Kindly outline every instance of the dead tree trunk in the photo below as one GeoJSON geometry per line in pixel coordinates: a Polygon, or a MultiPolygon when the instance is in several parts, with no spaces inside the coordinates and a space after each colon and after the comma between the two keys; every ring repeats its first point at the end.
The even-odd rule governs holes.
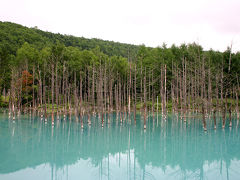
{"type": "Polygon", "coordinates": [[[72,98],[71,94],[72,96],[71,92],[72,88],[71,90],[72,86],[72,85],[73,84],[69,83],[68,88],[68,104],[69,108],[68,106],[70,118],[71,120],[72,110],[72,102],[71,104],[72,100],[71,96],[72,98]]]}
{"type": "Polygon", "coordinates": [[[102,78],[103,80],[102,69],[102,65],[100,68],[100,78],[99,85],[100,99],[100,105],[101,113],[102,127],[104,126],[104,114],[103,116],[104,111],[103,113],[104,109],[103,96],[103,83],[102,78]]]}
{"type": "Polygon", "coordinates": [[[175,81],[175,77],[176,79],[175,75],[176,75],[174,70],[173,61],[172,64],[172,75],[171,88],[171,92],[172,106],[172,112],[175,113],[176,112],[176,108],[175,95],[174,90],[175,92],[175,83],[174,85],[175,81]]]}
{"type": "Polygon", "coordinates": [[[149,74],[148,85],[148,100],[150,103],[151,97],[151,74],[149,69],[148,76],[149,74]]]}
{"type": "Polygon", "coordinates": [[[107,72],[106,63],[105,61],[104,68],[104,80],[103,78],[104,82],[103,84],[104,88],[103,86],[104,94],[104,111],[105,117],[106,119],[106,114],[107,110],[106,112],[107,106],[107,83],[108,85],[107,80],[107,72]]]}
{"type": "Polygon", "coordinates": [[[155,107],[155,90],[153,84],[154,84],[153,75],[153,70],[152,72],[152,82],[151,80],[152,86],[152,113],[153,121],[154,123],[154,117],[155,109],[154,105],[155,107]]]}
{"type": "Polygon", "coordinates": [[[206,124],[205,114],[205,110],[204,103],[202,103],[202,118],[204,131],[207,131],[206,124]]]}
{"type": "Polygon", "coordinates": [[[205,67],[204,62],[204,57],[202,60],[202,74],[201,87],[201,91],[202,107],[202,114],[203,118],[202,116],[203,123],[203,127],[205,131],[207,130],[206,127],[205,111],[205,70],[204,65],[205,67]]]}
{"type": "Polygon", "coordinates": [[[163,76],[163,64],[161,67],[161,89],[160,87],[161,94],[160,92],[161,96],[161,103],[162,117],[164,114],[164,85],[163,81],[164,83],[163,76]]]}
{"type": "Polygon", "coordinates": [[[44,109],[44,116],[46,122],[47,119],[47,108],[46,93],[46,76],[45,65],[44,63],[43,76],[43,95],[44,109]]]}
{"type": "Polygon", "coordinates": [[[109,101],[110,109],[109,113],[111,113],[113,109],[113,80],[111,75],[110,74],[109,81],[110,79],[109,86],[109,101]]]}
{"type": "Polygon", "coordinates": [[[11,87],[10,91],[9,106],[9,116],[10,118],[12,112],[12,117],[14,121],[15,119],[15,109],[16,105],[15,107],[16,95],[16,74],[13,70],[12,68],[12,72],[11,87]]]}
{"type": "Polygon", "coordinates": [[[167,92],[166,79],[167,79],[166,74],[167,70],[166,69],[166,65],[165,63],[164,73],[165,71],[164,76],[164,109],[165,119],[166,121],[167,109],[167,92]]]}
{"type": "Polygon", "coordinates": [[[126,105],[127,100],[126,102],[126,100],[128,96],[127,94],[126,96],[126,83],[124,79],[123,80],[123,85],[124,83],[123,88],[123,98],[122,102],[123,106],[123,119],[125,119],[126,105]]]}
{"type": "Polygon", "coordinates": [[[208,110],[209,114],[210,114],[212,106],[212,88],[211,77],[211,73],[210,66],[209,64],[208,73],[208,110]]]}
{"type": "Polygon", "coordinates": [[[223,112],[223,66],[222,64],[221,78],[221,108],[223,112]]]}
{"type": "Polygon", "coordinates": [[[118,83],[119,87],[118,89],[119,101],[118,99],[119,106],[118,104],[119,108],[120,117],[120,121],[122,124],[122,102],[121,104],[122,100],[122,96],[121,93],[122,95],[121,90],[121,79],[119,76],[119,85],[118,83]]]}
{"type": "Polygon", "coordinates": [[[197,92],[198,94],[197,88],[198,90],[197,78],[198,80],[197,71],[197,63],[195,63],[194,66],[195,67],[194,72],[195,73],[194,78],[194,95],[193,104],[194,108],[193,109],[195,113],[197,109],[197,107],[196,109],[197,105],[197,100],[198,96],[197,92]]]}
{"type": "Polygon", "coordinates": [[[222,109],[224,109],[223,112],[223,116],[222,119],[223,117],[222,122],[222,128],[224,129],[225,128],[226,120],[227,104],[227,92],[226,90],[225,97],[225,108],[222,109]]]}
{"type": "Polygon", "coordinates": [[[178,113],[179,103],[179,74],[178,69],[176,64],[176,71],[175,69],[176,75],[175,73],[176,79],[176,86],[175,90],[176,98],[176,109],[175,109],[178,113]]]}
{"type": "Polygon", "coordinates": [[[142,70],[143,72],[142,67],[142,60],[141,63],[141,72],[140,76],[141,78],[140,89],[141,93],[140,91],[141,97],[140,95],[141,107],[141,112],[142,110],[142,106],[143,98],[142,100],[143,86],[143,78],[142,80],[143,75],[142,70]]]}
{"type": "Polygon", "coordinates": [[[183,58],[183,65],[182,63],[183,69],[183,80],[182,82],[183,86],[182,84],[183,90],[183,99],[184,97],[183,101],[184,99],[184,103],[183,107],[184,105],[184,111],[183,109],[184,113],[183,111],[184,115],[184,122],[186,122],[186,113],[187,109],[186,111],[187,107],[187,97],[186,82],[186,60],[187,59],[183,58]]]}
{"type": "Polygon", "coordinates": [[[79,96],[80,94],[79,101],[80,101],[79,104],[79,112],[81,124],[81,128],[83,128],[84,124],[83,123],[82,110],[83,112],[82,108],[83,110],[82,105],[82,76],[80,71],[80,78],[79,76],[80,80],[79,85],[80,83],[79,88],[79,96]]]}
{"type": "MultiPolygon", "coordinates": [[[[195,96],[194,91],[195,93],[195,87],[196,89],[194,82],[194,77],[193,79],[194,75],[192,74],[190,75],[191,87],[191,97],[192,111],[193,112],[195,108],[195,102],[194,104],[195,100],[195,96]]],[[[192,67],[194,70],[193,64],[192,67]]]]}
{"type": "Polygon", "coordinates": [[[52,89],[52,98],[51,96],[52,100],[52,122],[54,119],[54,66],[52,63],[52,81],[51,79],[52,83],[51,87],[52,89]]]}
{"type": "Polygon", "coordinates": [[[59,95],[58,82],[58,63],[56,63],[55,76],[56,76],[55,79],[55,90],[56,98],[55,99],[56,103],[56,107],[57,119],[59,119],[59,115],[58,112],[59,114],[58,109],[58,99],[59,95]]]}
{"type": "Polygon", "coordinates": [[[65,61],[63,64],[62,81],[63,81],[62,84],[62,92],[63,100],[62,98],[63,102],[62,100],[63,110],[63,115],[65,120],[66,115],[65,111],[66,113],[66,102],[67,104],[66,99],[66,94],[65,90],[66,92],[65,83],[66,83],[65,78],[65,61]]]}
{"type": "Polygon", "coordinates": [[[135,75],[134,79],[135,77],[134,84],[134,121],[136,125],[136,109],[137,97],[136,84],[137,79],[136,76],[137,73],[136,66],[135,64],[135,75]]]}
{"type": "Polygon", "coordinates": [[[180,109],[181,116],[181,120],[182,119],[183,109],[183,77],[181,72],[179,72],[179,99],[180,107],[181,111],[180,109]]]}
{"type": "Polygon", "coordinates": [[[77,122],[78,120],[78,104],[77,89],[77,83],[76,76],[76,72],[74,72],[74,102],[75,116],[77,122]]]}
{"type": "Polygon", "coordinates": [[[93,70],[92,75],[92,111],[94,115],[95,111],[95,67],[93,64],[93,68],[92,72],[93,70]]]}
{"type": "Polygon", "coordinates": [[[131,107],[131,65],[130,63],[129,76],[129,89],[128,102],[128,113],[130,117],[131,110],[130,107],[131,109],[130,105],[131,107]]]}
{"type": "Polygon", "coordinates": [[[219,102],[219,96],[218,83],[218,77],[219,77],[217,73],[216,75],[216,87],[215,92],[216,90],[215,94],[216,102],[216,109],[218,112],[219,102]]]}
{"type": "Polygon", "coordinates": [[[32,102],[34,112],[35,110],[35,95],[34,86],[35,72],[35,66],[33,66],[33,77],[32,75],[33,79],[33,85],[32,83],[33,90],[32,94],[33,98],[33,104],[32,102]]]}
{"type": "Polygon", "coordinates": [[[90,68],[87,69],[88,75],[88,80],[87,78],[88,82],[88,94],[87,92],[88,96],[88,99],[87,97],[88,101],[88,107],[89,105],[88,110],[88,124],[91,125],[91,116],[90,118],[91,110],[90,106],[92,99],[93,98],[90,98],[91,91],[90,86],[90,68]]]}
{"type": "MultiPolygon", "coordinates": [[[[20,80],[20,85],[18,93],[18,115],[20,115],[21,109],[22,102],[21,104],[22,100],[22,77],[20,80]]],[[[3,94],[5,98],[5,102],[6,100],[5,87],[4,90],[3,94]]],[[[19,76],[21,76],[20,74],[19,76]]]]}
{"type": "Polygon", "coordinates": [[[214,129],[216,129],[216,109],[214,109],[213,115],[214,125],[214,129]]]}
{"type": "Polygon", "coordinates": [[[117,121],[118,119],[118,84],[115,84],[115,89],[114,87],[115,93],[115,106],[117,121]]]}
{"type": "Polygon", "coordinates": [[[146,94],[146,68],[145,70],[144,83],[144,129],[146,129],[146,120],[147,108],[146,105],[147,107],[146,102],[146,97],[147,99],[146,94]]]}
{"type": "Polygon", "coordinates": [[[237,120],[239,120],[239,98],[238,100],[239,94],[238,95],[239,92],[239,86],[240,88],[239,84],[238,75],[237,77],[237,82],[236,95],[236,110],[237,116],[237,120]]]}
{"type": "Polygon", "coordinates": [[[232,115],[231,117],[232,111],[232,101],[231,100],[233,99],[233,95],[232,97],[233,93],[232,90],[230,96],[231,94],[230,98],[231,97],[230,101],[230,105],[228,110],[229,112],[229,127],[232,127],[232,115]]]}
{"type": "Polygon", "coordinates": [[[38,87],[38,94],[40,101],[40,105],[41,119],[43,116],[42,112],[43,113],[42,105],[43,101],[42,103],[42,86],[41,73],[39,67],[38,68],[38,75],[39,73],[38,82],[39,80],[38,87]]]}

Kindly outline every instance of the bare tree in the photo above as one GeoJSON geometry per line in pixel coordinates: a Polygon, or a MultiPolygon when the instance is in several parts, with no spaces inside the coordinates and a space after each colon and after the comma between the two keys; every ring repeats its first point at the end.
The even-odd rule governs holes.
{"type": "Polygon", "coordinates": [[[146,117],[147,111],[146,98],[147,98],[146,95],[146,68],[145,70],[144,83],[144,129],[146,129],[146,117]]]}

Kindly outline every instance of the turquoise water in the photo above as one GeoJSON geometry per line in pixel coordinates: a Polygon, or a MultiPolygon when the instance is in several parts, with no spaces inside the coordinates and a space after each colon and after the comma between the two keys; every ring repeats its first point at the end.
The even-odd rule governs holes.
{"type": "Polygon", "coordinates": [[[75,118],[55,120],[53,126],[50,120],[46,122],[37,117],[30,117],[26,115],[22,115],[14,121],[8,118],[7,114],[0,114],[0,180],[25,180],[29,179],[40,180],[47,180],[104,179],[147,179],[175,179],[240,179],[240,143],[239,128],[236,119],[233,118],[233,124],[232,128],[227,127],[223,130],[221,127],[221,118],[217,118],[218,126],[217,130],[213,130],[213,122],[207,118],[208,126],[208,131],[204,133],[200,119],[196,118],[189,118],[186,123],[177,118],[173,115],[169,115],[166,122],[161,120],[161,116],[155,117],[154,122],[150,115],[148,119],[146,132],[143,128],[143,120],[137,114],[137,125],[134,124],[133,118],[127,119],[121,124],[114,114],[110,116],[110,124],[105,122],[104,127],[101,126],[101,120],[96,117],[92,117],[92,123],[91,127],[87,125],[87,117],[84,118],[84,128],[81,130],[81,123],[75,122],[75,118]]]}

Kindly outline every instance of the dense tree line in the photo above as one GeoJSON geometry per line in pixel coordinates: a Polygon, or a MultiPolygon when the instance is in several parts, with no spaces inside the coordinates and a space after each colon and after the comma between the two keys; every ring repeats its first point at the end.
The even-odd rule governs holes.
{"type": "Polygon", "coordinates": [[[127,44],[110,41],[106,41],[98,39],[89,39],[82,37],[76,37],[68,35],[56,34],[39,30],[36,27],[30,28],[25,27],[21,25],[9,22],[0,22],[0,81],[0,86],[3,86],[3,83],[9,82],[10,77],[9,70],[10,63],[16,58],[16,54],[18,49],[22,47],[25,42],[26,42],[36,49],[39,50],[43,49],[43,48],[51,46],[59,42],[68,47],[70,46],[78,48],[80,50],[90,50],[95,48],[98,46],[102,52],[110,56],[119,56],[126,57],[133,56],[137,51],[139,47],[134,45],[127,44]]]}
{"type": "MultiPolygon", "coordinates": [[[[173,45],[168,49],[164,43],[161,47],[153,48],[143,46],[135,46],[99,40],[92,40],[45,32],[32,28],[28,28],[11,23],[0,23],[0,54],[1,72],[0,79],[1,105],[7,105],[13,116],[18,112],[30,110],[39,111],[42,116],[49,114],[50,108],[52,116],[62,114],[66,115],[72,113],[81,120],[83,114],[91,115],[97,113],[101,116],[103,123],[106,118],[106,114],[115,111],[119,114],[118,118],[122,121],[127,113],[133,112],[136,117],[136,109],[143,111],[145,120],[148,111],[154,112],[161,111],[164,117],[168,111],[180,112],[184,120],[189,112],[202,112],[204,118],[206,113],[221,111],[224,118],[227,112],[236,112],[239,119],[239,99],[240,53],[232,53],[230,47],[224,52],[212,51],[214,50],[204,51],[202,47],[196,43],[178,46],[173,45]]],[[[223,127],[225,127],[225,121],[223,117],[223,127]]],[[[205,117],[202,124],[206,124],[205,117]]]]}

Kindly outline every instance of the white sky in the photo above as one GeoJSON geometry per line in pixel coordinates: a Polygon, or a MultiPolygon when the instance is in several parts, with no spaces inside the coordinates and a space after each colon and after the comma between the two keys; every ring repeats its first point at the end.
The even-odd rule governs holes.
{"type": "Polygon", "coordinates": [[[210,48],[217,50],[223,51],[233,42],[233,51],[240,51],[240,0],[1,0],[0,5],[0,21],[8,21],[18,23],[30,27],[38,26],[39,29],[52,32],[90,38],[97,38],[133,44],[143,44],[154,47],[161,45],[165,42],[169,48],[173,43],[179,45],[182,43],[189,43],[196,42],[203,46],[206,50],[210,48]]]}

